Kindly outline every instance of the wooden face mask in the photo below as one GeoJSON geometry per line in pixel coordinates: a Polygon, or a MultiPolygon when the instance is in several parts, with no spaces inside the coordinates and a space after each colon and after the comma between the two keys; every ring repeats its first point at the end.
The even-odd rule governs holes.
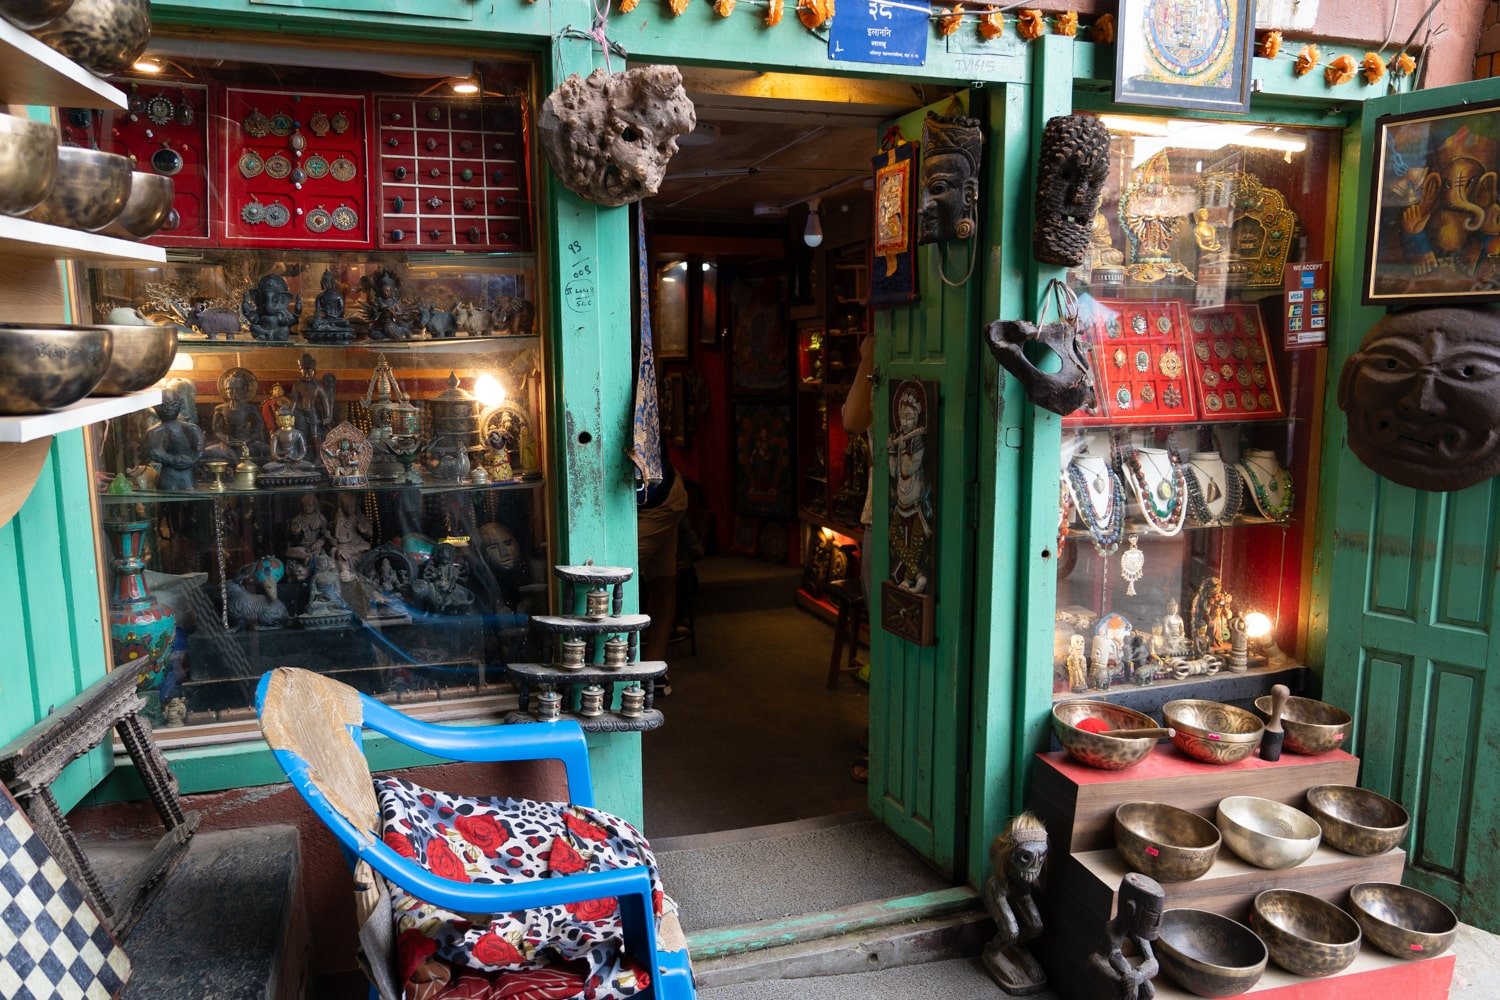
{"type": "Polygon", "coordinates": [[[940,116],[929,113],[924,121],[918,244],[928,244],[973,239],[978,229],[979,176],[983,137],[978,119],[960,116],[940,116]]]}

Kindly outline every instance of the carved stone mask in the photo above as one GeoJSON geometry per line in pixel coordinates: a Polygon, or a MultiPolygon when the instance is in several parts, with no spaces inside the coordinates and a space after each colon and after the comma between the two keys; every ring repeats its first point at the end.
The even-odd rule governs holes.
{"type": "Polygon", "coordinates": [[[960,116],[945,117],[929,113],[924,121],[918,244],[928,244],[972,239],[978,233],[979,175],[983,144],[983,136],[978,119],[960,116]]]}
{"type": "Polygon", "coordinates": [[[597,69],[586,78],[573,74],[546,98],[539,116],[538,131],[550,166],[565,187],[588,201],[610,206],[626,205],[656,194],[677,147],[676,137],[692,131],[696,125],[695,109],[683,89],[681,74],[676,67],[659,65],[635,68],[611,76],[597,69]]]}
{"type": "Polygon", "coordinates": [[[1459,490],[1500,474],[1500,312],[1485,309],[1431,308],[1388,315],[1368,332],[1358,351],[1346,361],[1339,380],[1338,405],[1348,416],[1348,439],[1351,450],[1369,468],[1396,483],[1418,489],[1448,492],[1459,490]]]}
{"type": "Polygon", "coordinates": [[[1037,324],[1022,320],[997,320],[987,327],[987,343],[1001,366],[1020,381],[1031,403],[1060,415],[1068,415],[1094,399],[1094,382],[1084,341],[1078,336],[1076,312],[1052,322],[1037,324]],[[1054,372],[1042,371],[1026,353],[1025,348],[1030,342],[1043,346],[1060,360],[1060,368],[1054,372]]]}
{"type": "Polygon", "coordinates": [[[1109,132],[1097,118],[1085,115],[1066,115],[1051,118],[1046,124],[1041,141],[1033,234],[1033,251],[1038,262],[1074,268],[1082,265],[1087,258],[1091,242],[1091,230],[1109,170],[1109,132]]]}

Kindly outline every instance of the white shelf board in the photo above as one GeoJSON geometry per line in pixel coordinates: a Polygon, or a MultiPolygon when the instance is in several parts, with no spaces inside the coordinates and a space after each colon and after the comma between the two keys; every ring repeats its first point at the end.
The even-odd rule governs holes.
{"type": "MultiPolygon", "coordinates": [[[[118,263],[161,264],[166,260],[164,248],[67,228],[43,224],[20,218],[0,216],[0,256],[24,257],[60,260],[97,261],[118,263]]],[[[0,54],[0,66],[4,55],[0,54]]]]}
{"type": "Polygon", "coordinates": [[[0,443],[23,443],[139,411],[162,402],[162,390],[150,389],[129,395],[116,397],[89,397],[55,412],[26,416],[0,416],[0,443]]]}
{"type": "Polygon", "coordinates": [[[0,19],[0,102],[21,105],[41,105],[51,107],[79,107],[127,110],[127,99],[125,93],[8,22],[0,19]]]}

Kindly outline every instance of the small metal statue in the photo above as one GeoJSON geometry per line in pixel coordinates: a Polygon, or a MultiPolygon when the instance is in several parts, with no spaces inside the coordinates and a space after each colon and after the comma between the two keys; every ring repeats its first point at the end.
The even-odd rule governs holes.
{"type": "Polygon", "coordinates": [[[414,330],[409,308],[402,302],[400,279],[388,268],[381,267],[371,280],[369,303],[370,316],[369,333],[371,340],[390,340],[403,341],[412,339],[414,330]]]}
{"type": "Polygon", "coordinates": [[[336,486],[363,486],[368,484],[368,471],[373,455],[373,450],[364,434],[346,420],[327,434],[321,449],[321,460],[332,484],[336,486]]]}
{"type": "Polygon", "coordinates": [[[183,398],[170,388],[163,392],[163,400],[153,408],[159,422],[150,428],[146,434],[145,449],[147,461],[158,467],[157,487],[163,490],[193,490],[195,486],[195,468],[203,452],[203,435],[198,426],[179,420],[183,407],[183,398]]]}
{"type": "Polygon", "coordinates": [[[235,465],[233,485],[236,490],[252,490],[256,488],[259,468],[252,458],[248,445],[242,447],[240,461],[235,465]]]}
{"type": "Polygon", "coordinates": [[[1162,621],[1163,636],[1166,656],[1185,656],[1190,652],[1184,619],[1180,616],[1180,604],[1175,598],[1168,601],[1167,612],[1162,621]]]}
{"type": "Polygon", "coordinates": [[[314,316],[306,330],[306,337],[310,342],[342,344],[352,341],[354,332],[351,324],[345,315],[345,300],[338,288],[330,269],[325,268],[320,280],[321,290],[314,303],[314,316]]]}
{"type": "Polygon", "coordinates": [[[1074,693],[1085,693],[1088,687],[1088,658],[1085,652],[1085,637],[1076,633],[1069,637],[1069,651],[1065,660],[1065,665],[1070,691],[1074,693]]]}
{"type": "Polygon", "coordinates": [[[437,339],[451,339],[456,337],[458,328],[457,316],[452,306],[444,307],[430,303],[422,303],[419,308],[419,321],[427,336],[437,339]]]}
{"type": "Polygon", "coordinates": [[[261,485],[269,487],[318,484],[322,477],[319,468],[308,460],[309,449],[305,438],[295,426],[295,413],[285,408],[277,416],[278,429],[271,442],[271,459],[262,466],[260,478],[261,485]]]}
{"type": "Polygon", "coordinates": [[[1230,650],[1227,659],[1228,670],[1233,673],[1245,673],[1248,669],[1248,628],[1246,620],[1243,615],[1236,614],[1229,622],[1230,650]]]}
{"type": "Polygon", "coordinates": [[[311,629],[340,627],[353,623],[355,616],[340,591],[340,577],[334,559],[326,554],[319,554],[313,561],[311,594],[306,611],[298,616],[298,622],[302,627],[311,629]]]}
{"type": "Polygon", "coordinates": [[[301,301],[290,290],[284,277],[273,274],[262,277],[254,287],[245,291],[241,304],[241,313],[253,336],[257,341],[286,342],[295,331],[301,316],[301,301]]]}
{"type": "Polygon", "coordinates": [[[300,377],[293,385],[289,393],[290,406],[295,416],[295,425],[308,446],[314,453],[321,450],[323,430],[333,419],[333,397],[318,379],[316,361],[310,353],[304,352],[299,360],[300,377]]]}
{"type": "Polygon", "coordinates": [[[1089,967],[1098,987],[1095,997],[1099,1000],[1153,1000],[1156,994],[1152,980],[1160,970],[1151,943],[1159,937],[1166,895],[1158,882],[1137,872],[1126,875],[1118,890],[1116,913],[1106,926],[1104,947],[1089,957],[1089,967]],[[1138,964],[1133,964],[1123,954],[1123,945],[1129,938],[1141,956],[1138,964]]]}
{"type": "Polygon", "coordinates": [[[226,584],[227,610],[229,620],[235,628],[243,627],[249,630],[272,630],[284,628],[291,614],[277,596],[277,587],[285,575],[285,566],[280,560],[270,555],[244,567],[226,584]]]}
{"type": "Polygon", "coordinates": [[[983,898],[986,908],[997,925],[998,932],[985,947],[982,957],[987,971],[1004,992],[1012,996],[1028,996],[1043,992],[1047,986],[1046,974],[1025,945],[1039,938],[1044,928],[1035,895],[1048,852],[1047,834],[1043,823],[1031,813],[1023,812],[1011,820],[1002,833],[991,842],[989,850],[992,872],[985,884],[983,898]]]}
{"type": "Polygon", "coordinates": [[[978,119],[962,116],[940,116],[929,112],[924,122],[918,244],[928,244],[971,240],[978,234],[979,177],[984,135],[978,119]]]}
{"type": "Polygon", "coordinates": [[[214,307],[205,302],[197,302],[183,316],[183,322],[191,329],[203,335],[210,341],[216,340],[220,335],[227,341],[233,341],[241,329],[241,315],[231,308],[214,307]]]}
{"type": "Polygon", "coordinates": [[[224,401],[215,408],[209,425],[215,442],[205,449],[205,458],[233,463],[237,461],[242,451],[248,447],[251,457],[256,460],[263,460],[269,452],[261,411],[254,403],[258,390],[258,381],[253,372],[243,367],[233,367],[223,372],[218,379],[218,389],[224,401]]]}
{"type": "Polygon", "coordinates": [[[332,530],[332,553],[338,565],[340,580],[347,581],[354,579],[356,566],[371,549],[374,532],[370,519],[360,508],[359,495],[352,493],[341,493],[339,497],[332,530]]]}
{"type": "Polygon", "coordinates": [[[324,552],[330,542],[329,522],[320,507],[316,496],[312,493],[304,493],[299,498],[300,512],[292,517],[288,526],[290,546],[286,551],[287,559],[310,564],[316,556],[324,552]]]}
{"type": "Polygon", "coordinates": [[[411,581],[411,590],[415,603],[426,611],[443,614],[462,614],[473,605],[473,594],[464,584],[468,574],[468,567],[455,548],[447,543],[440,543],[434,549],[428,561],[422,568],[419,577],[411,581]]]}
{"type": "Polygon", "coordinates": [[[1088,261],[1092,242],[1092,231],[1109,168],[1110,142],[1108,130],[1096,116],[1075,114],[1052,117],[1046,124],[1042,136],[1033,227],[1033,253],[1039,262],[1066,267],[1078,267],[1088,261]]]}

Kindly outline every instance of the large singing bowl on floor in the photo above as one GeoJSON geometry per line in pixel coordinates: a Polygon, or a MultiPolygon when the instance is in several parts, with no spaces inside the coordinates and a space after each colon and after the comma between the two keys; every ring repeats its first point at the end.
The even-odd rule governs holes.
{"type": "Polygon", "coordinates": [[[74,0],[65,12],[35,34],[38,39],[99,75],[107,75],[126,71],[146,49],[151,35],[150,0],[74,0]]]}
{"type": "Polygon", "coordinates": [[[1266,945],[1272,961],[1289,972],[1303,977],[1320,977],[1332,975],[1346,969],[1358,955],[1362,937],[1359,925],[1346,913],[1332,903],[1307,893],[1281,888],[1262,891],[1252,902],[1250,924],[1266,945]]]}
{"type": "MultiPolygon", "coordinates": [[[[1319,755],[1341,747],[1348,736],[1353,720],[1348,712],[1327,703],[1308,698],[1290,697],[1287,701],[1281,721],[1285,733],[1284,748],[1289,751],[1305,755],[1319,755]]],[[[1271,696],[1262,696],[1255,700],[1256,708],[1269,718],[1272,710],[1271,696]]]]}
{"type": "Polygon", "coordinates": [[[177,331],[175,327],[151,325],[141,326],[127,326],[106,324],[102,327],[110,332],[112,341],[112,357],[108,369],[93,391],[93,395],[106,396],[124,395],[149,387],[166,375],[177,353],[177,331]]]}
{"type": "Polygon", "coordinates": [[[1072,757],[1089,766],[1109,770],[1118,770],[1132,766],[1149,754],[1157,742],[1156,738],[1122,739],[1078,728],[1078,724],[1087,719],[1098,719],[1112,729],[1156,728],[1158,723],[1149,716],[1108,702],[1082,699],[1075,699],[1055,704],[1052,710],[1053,727],[1062,746],[1072,757]]]}
{"type": "Polygon", "coordinates": [[[0,415],[28,415],[63,408],[85,397],[105,374],[111,359],[112,338],[110,332],[102,327],[50,326],[0,323],[0,415]]]}
{"type": "Polygon", "coordinates": [[[23,214],[41,204],[53,188],[58,167],[58,131],[51,123],[0,113],[0,213],[7,215],[23,214]]]}
{"type": "Polygon", "coordinates": [[[1397,958],[1412,960],[1437,956],[1448,950],[1457,936],[1458,919],[1452,910],[1439,900],[1418,890],[1398,884],[1367,882],[1350,888],[1350,908],[1366,939],[1383,951],[1397,958]]]}
{"type": "Polygon", "coordinates": [[[1231,796],[1220,801],[1217,810],[1217,825],[1225,843],[1235,855],[1256,866],[1268,869],[1292,868],[1305,862],[1316,849],[1321,839],[1321,829],[1311,817],[1292,807],[1269,799],[1249,796],[1231,796]]]}
{"type": "Polygon", "coordinates": [[[34,30],[49,24],[65,13],[72,6],[73,0],[0,0],[0,16],[24,30],[34,30]]]}
{"type": "Polygon", "coordinates": [[[1252,989],[1263,975],[1269,958],[1266,946],[1251,929],[1227,917],[1208,911],[1184,908],[1167,910],[1163,915],[1160,936],[1154,950],[1163,972],[1186,990],[1203,997],[1225,997],[1239,995],[1252,989]]]}
{"type": "Polygon", "coordinates": [[[1344,785],[1321,785],[1309,789],[1307,793],[1308,812],[1321,827],[1325,841],[1342,852],[1362,856],[1371,856],[1386,853],[1402,841],[1409,826],[1410,818],[1405,808],[1396,802],[1368,789],[1344,785]]]}
{"type": "Polygon", "coordinates": [[[1167,702],[1162,709],[1165,725],[1177,731],[1172,741],[1176,747],[1195,759],[1207,763],[1224,765],[1236,763],[1249,757],[1260,743],[1265,727],[1252,713],[1233,706],[1201,699],[1185,699],[1167,702]]]}
{"type": "Polygon", "coordinates": [[[1199,878],[1211,868],[1221,843],[1220,833],[1214,825],[1199,815],[1167,804],[1154,802],[1133,802],[1120,805],[1115,812],[1115,832],[1117,849],[1133,870],[1146,874],[1160,882],[1184,882],[1199,878]]]}
{"type": "Polygon", "coordinates": [[[175,191],[172,178],[150,172],[134,171],[128,199],[120,215],[103,230],[105,235],[132,240],[147,239],[165,226],[172,210],[175,191]]]}
{"type": "Polygon", "coordinates": [[[128,200],[132,184],[131,161],[126,157],[86,148],[63,146],[57,148],[58,162],[55,185],[44,201],[26,214],[26,218],[38,222],[92,232],[103,229],[120,216],[128,200]]]}

